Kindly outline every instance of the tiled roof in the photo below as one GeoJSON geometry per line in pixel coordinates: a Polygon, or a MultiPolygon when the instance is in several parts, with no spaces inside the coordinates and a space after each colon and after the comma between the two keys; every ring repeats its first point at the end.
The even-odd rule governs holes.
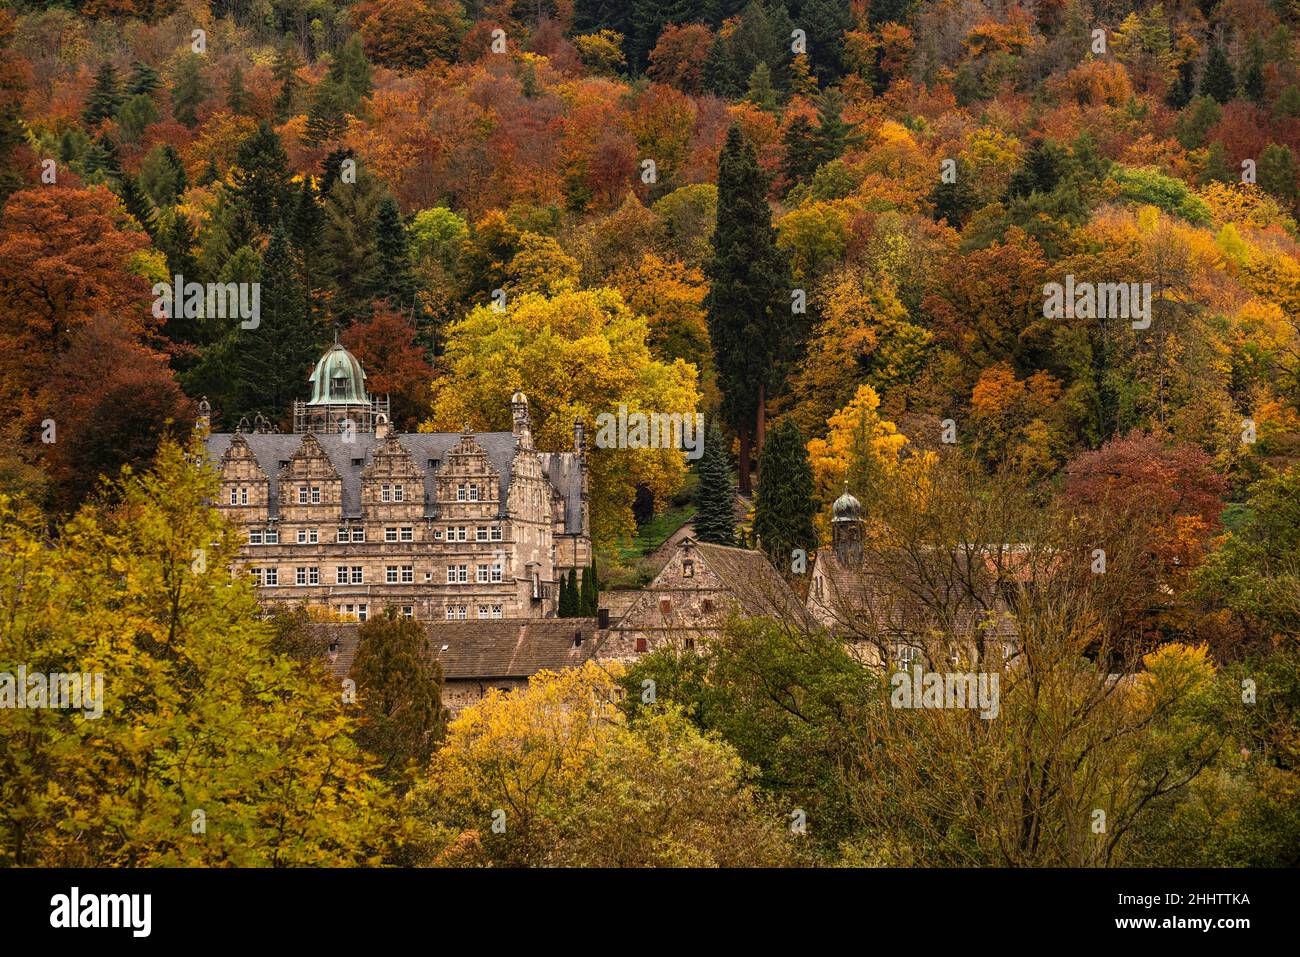
{"type": "Polygon", "coordinates": [[[970,575],[966,580],[983,592],[977,601],[967,587],[954,579],[962,577],[938,574],[923,582],[919,574],[909,581],[895,568],[874,567],[869,556],[860,566],[848,567],[829,546],[818,549],[814,568],[825,581],[822,595],[810,594],[809,605],[818,604],[833,620],[832,629],[869,634],[920,634],[933,631],[956,636],[969,636],[977,633],[1012,639],[1019,633],[1009,603],[999,594],[991,576],[970,575]]]}
{"type": "MultiPolygon", "coordinates": [[[[510,619],[425,622],[428,658],[441,664],[444,678],[452,680],[527,678],[542,670],[557,670],[578,666],[593,656],[604,636],[597,631],[595,618],[566,618],[562,619],[510,619]]],[[[331,669],[338,677],[347,676],[355,657],[360,625],[355,623],[322,623],[309,626],[320,633],[324,647],[336,646],[330,653],[331,669]]]]}
{"type": "Polygon", "coordinates": [[[692,540],[693,546],[707,565],[722,581],[725,586],[735,597],[743,614],[749,617],[782,617],[802,623],[805,611],[800,600],[761,551],[710,544],[692,540]]]}
{"type": "MultiPolygon", "coordinates": [[[[369,433],[354,434],[352,442],[345,442],[342,433],[312,433],[342,480],[344,518],[356,518],[361,516],[361,474],[381,442],[369,433]]],[[[425,514],[432,517],[437,511],[435,471],[428,467],[431,460],[446,463],[449,452],[461,441],[462,433],[406,433],[397,435],[398,441],[410,454],[415,465],[425,472],[425,514]]],[[[278,512],[278,477],[282,462],[290,461],[304,439],[304,434],[278,433],[244,433],[243,437],[270,482],[270,509],[272,516],[278,512]]],[[[566,501],[566,532],[581,532],[582,473],[575,453],[540,453],[544,472],[566,501]]],[[[500,476],[500,510],[504,517],[517,439],[512,432],[475,433],[474,440],[485,450],[489,462],[500,476]]],[[[205,439],[206,449],[214,461],[220,460],[230,446],[233,435],[229,433],[213,433],[205,439]]]]}

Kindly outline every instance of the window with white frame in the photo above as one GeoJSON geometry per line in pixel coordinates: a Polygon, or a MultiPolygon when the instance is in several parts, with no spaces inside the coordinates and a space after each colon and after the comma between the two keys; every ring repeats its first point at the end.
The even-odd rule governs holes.
{"type": "Polygon", "coordinates": [[[249,572],[255,586],[261,587],[263,580],[263,576],[262,569],[258,568],[250,568],[249,572]]]}
{"type": "Polygon", "coordinates": [[[340,543],[345,543],[349,541],[349,529],[346,527],[341,527],[337,529],[337,535],[336,540],[340,543]]]}
{"type": "Polygon", "coordinates": [[[457,577],[458,583],[468,583],[468,564],[459,564],[457,567],[457,577]]]}
{"type": "Polygon", "coordinates": [[[393,501],[399,503],[404,502],[404,485],[395,485],[393,488],[393,501]]]}
{"type": "Polygon", "coordinates": [[[498,604],[491,605],[491,618],[498,619],[502,618],[502,605],[498,604]]]}
{"type": "Polygon", "coordinates": [[[279,544],[278,529],[268,529],[264,532],[264,540],[265,544],[279,544]]]}
{"type": "Polygon", "coordinates": [[[230,490],[229,500],[229,504],[233,506],[238,504],[237,499],[238,490],[233,487],[230,490]]]}
{"type": "Polygon", "coordinates": [[[322,500],[321,487],[310,487],[310,498],[311,504],[320,504],[322,500]]]}
{"type": "Polygon", "coordinates": [[[477,610],[479,619],[487,619],[489,616],[489,606],[485,605],[479,605],[477,610]]]}
{"type": "Polygon", "coordinates": [[[267,586],[278,586],[278,568],[272,567],[264,569],[264,584],[267,586]]]}
{"type": "Polygon", "coordinates": [[[394,542],[398,541],[398,531],[396,527],[392,527],[390,528],[385,528],[384,533],[384,538],[385,542],[394,542]]]}
{"type": "Polygon", "coordinates": [[[498,525],[491,528],[491,541],[502,541],[502,530],[498,525]]]}
{"type": "Polygon", "coordinates": [[[474,483],[469,485],[469,501],[474,502],[479,502],[479,488],[478,484],[474,483]]]}
{"type": "Polygon", "coordinates": [[[365,529],[363,526],[356,526],[351,529],[351,540],[354,542],[366,542],[365,529]]]}
{"type": "Polygon", "coordinates": [[[364,566],[351,566],[351,584],[364,584],[364,566]]]}
{"type": "Polygon", "coordinates": [[[394,584],[398,583],[398,566],[385,566],[385,580],[386,584],[394,584]]]}
{"type": "Polygon", "coordinates": [[[318,585],[320,582],[319,567],[308,567],[308,585],[318,585]]]}
{"type": "Polygon", "coordinates": [[[447,577],[446,579],[447,583],[456,583],[456,565],[447,565],[447,577]]]}
{"type": "Polygon", "coordinates": [[[482,542],[488,540],[488,531],[487,527],[476,527],[476,533],[475,537],[476,541],[482,542]]]}
{"type": "Polygon", "coordinates": [[[462,502],[466,501],[467,488],[465,483],[459,483],[457,487],[457,501],[462,502]]]}
{"type": "Polygon", "coordinates": [[[391,488],[389,484],[381,485],[381,502],[387,502],[391,501],[391,488]]]}
{"type": "Polygon", "coordinates": [[[457,528],[457,541],[463,542],[467,540],[467,526],[461,526],[457,528]]]}
{"type": "Polygon", "coordinates": [[[502,581],[502,573],[503,571],[501,562],[496,562],[491,567],[491,582],[498,583],[502,581]]]}
{"type": "Polygon", "coordinates": [[[401,583],[406,584],[410,584],[414,583],[414,572],[413,565],[403,565],[401,568],[401,583]]]}
{"type": "Polygon", "coordinates": [[[349,570],[347,566],[336,566],[336,584],[346,585],[349,581],[349,570]]]}
{"type": "Polygon", "coordinates": [[[476,567],[476,583],[488,583],[489,579],[489,566],[486,564],[478,564],[476,567]]]}
{"type": "Polygon", "coordinates": [[[308,504],[309,488],[306,486],[300,486],[298,489],[298,504],[308,504]]]}
{"type": "Polygon", "coordinates": [[[259,529],[249,529],[249,543],[255,545],[259,545],[263,543],[263,530],[259,529]]]}
{"type": "Polygon", "coordinates": [[[434,535],[435,541],[439,541],[443,540],[443,530],[439,528],[440,529],[435,529],[434,535]]]}
{"type": "Polygon", "coordinates": [[[402,527],[400,530],[400,540],[403,542],[409,542],[413,541],[413,527],[402,527]]]}
{"type": "Polygon", "coordinates": [[[414,610],[412,605],[403,605],[401,608],[401,614],[404,619],[414,619],[414,610]]]}

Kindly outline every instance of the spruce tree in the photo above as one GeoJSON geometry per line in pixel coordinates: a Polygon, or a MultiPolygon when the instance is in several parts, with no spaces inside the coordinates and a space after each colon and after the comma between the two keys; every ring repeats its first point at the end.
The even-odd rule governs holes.
{"type": "Polygon", "coordinates": [[[861,142],[862,136],[856,132],[858,125],[846,122],[842,116],[844,101],[843,96],[836,88],[823,92],[818,98],[817,104],[819,120],[814,139],[814,154],[815,166],[819,166],[839,158],[848,148],[861,142]]]}
{"type": "Polygon", "coordinates": [[[397,202],[387,193],[379,205],[376,220],[376,245],[379,257],[379,267],[375,292],[376,298],[388,300],[393,306],[403,311],[412,309],[415,303],[416,281],[410,257],[407,234],[397,202]]]}
{"type": "Polygon", "coordinates": [[[227,79],[225,99],[228,109],[236,115],[246,115],[251,112],[252,104],[252,99],[245,87],[243,73],[240,63],[236,62],[233,66],[230,74],[227,79]]]}
{"type": "Polygon", "coordinates": [[[140,225],[151,239],[155,237],[157,228],[156,213],[152,202],[140,186],[137,178],[128,174],[121,176],[119,194],[127,211],[140,225]]]}
{"type": "Polygon", "coordinates": [[[1258,183],[1261,188],[1290,204],[1295,202],[1297,194],[1297,171],[1294,155],[1288,146],[1271,143],[1261,151],[1258,163],[1258,183]]]}
{"type": "MultiPolygon", "coordinates": [[[[812,54],[812,66],[818,82],[824,86],[839,81],[844,72],[844,33],[853,28],[851,6],[839,0],[804,0],[799,23],[806,24],[808,47],[812,54]]],[[[873,11],[879,0],[872,4],[873,11]]]]}
{"type": "Polygon", "coordinates": [[[102,64],[97,72],[83,112],[83,120],[93,134],[93,128],[100,122],[113,116],[124,100],[116,72],[112,64],[106,61],[102,64]]]}
{"type": "Polygon", "coordinates": [[[320,353],[325,338],[320,327],[311,318],[305,294],[287,237],[282,227],[276,226],[263,258],[260,285],[260,318],[256,328],[242,328],[237,322],[231,334],[235,339],[235,375],[242,401],[238,414],[251,416],[259,411],[274,419],[285,419],[320,353]]]}
{"type": "Polygon", "coordinates": [[[346,127],[347,110],[345,93],[339,85],[327,76],[318,84],[308,111],[304,137],[309,144],[318,145],[335,140],[340,136],[346,127]]]}
{"type": "Polygon", "coordinates": [[[231,172],[234,195],[261,229],[267,230],[280,221],[292,195],[287,155],[276,132],[267,122],[262,121],[256,130],[240,143],[231,172]]]}
{"type": "Polygon", "coordinates": [[[279,89],[273,102],[274,117],[278,123],[282,123],[295,113],[303,83],[296,73],[302,63],[293,44],[286,43],[277,53],[272,72],[272,79],[279,84],[279,89]]]}
{"type": "Polygon", "coordinates": [[[589,566],[584,570],[579,597],[579,617],[596,617],[599,603],[599,590],[595,560],[594,557],[589,566]]]}
{"type": "Polygon", "coordinates": [[[782,168],[782,172],[788,189],[810,181],[817,168],[817,145],[815,131],[812,124],[805,116],[799,115],[792,120],[783,137],[783,142],[785,155],[782,168]]]}
{"type": "Polygon", "coordinates": [[[699,481],[695,496],[697,509],[694,521],[695,536],[699,541],[728,546],[735,544],[735,499],[725,441],[716,421],[711,421],[705,433],[703,450],[697,466],[699,481]]]}
{"type": "Polygon", "coordinates": [[[201,68],[202,57],[191,52],[182,58],[173,83],[171,94],[173,115],[177,121],[192,129],[199,124],[197,111],[207,94],[207,86],[201,68]]]}
{"type": "Polygon", "coordinates": [[[703,84],[706,90],[723,99],[734,99],[740,92],[738,69],[729,39],[718,34],[714,40],[706,57],[703,72],[703,84]]]}
{"type": "Polygon", "coordinates": [[[313,299],[316,290],[321,287],[323,274],[319,258],[323,229],[324,215],[316,190],[309,177],[303,177],[289,219],[290,239],[297,253],[302,269],[303,282],[309,300],[313,299]]]}
{"type": "Polygon", "coordinates": [[[572,617],[572,613],[569,588],[569,577],[567,573],[562,572],[559,587],[559,596],[557,616],[561,618],[565,618],[572,617]]]}
{"type": "Polygon", "coordinates": [[[713,256],[707,267],[711,287],[706,301],[708,325],[715,355],[723,416],[740,437],[739,485],[745,495],[752,491],[749,470],[751,450],[775,367],[784,357],[791,325],[789,268],[776,245],[766,193],[766,184],[753,148],[736,125],[731,126],[719,162],[717,219],[712,241],[713,256]]]}
{"type": "Polygon", "coordinates": [[[763,452],[762,473],[755,504],[754,534],[759,546],[779,569],[785,571],[789,568],[793,549],[803,549],[810,555],[818,543],[813,521],[816,510],[812,472],[804,438],[792,419],[786,417],[774,428],[763,452]]]}
{"type": "Polygon", "coordinates": [[[1221,45],[1216,43],[1210,50],[1201,84],[1201,91],[1203,95],[1209,96],[1221,104],[1232,100],[1236,95],[1236,82],[1232,68],[1227,56],[1221,45]]]}
{"type": "Polygon", "coordinates": [[[428,660],[424,652],[427,639],[424,626],[414,619],[400,617],[392,607],[371,618],[358,628],[356,656],[348,675],[355,683],[362,718],[354,737],[358,745],[379,760],[378,776],[402,789],[407,783],[406,772],[413,762],[417,768],[427,762],[442,734],[447,716],[441,702],[443,679],[439,663],[428,660]]]}
{"type": "Polygon", "coordinates": [[[158,71],[153,67],[142,62],[136,62],[133,66],[132,72],[127,82],[127,94],[132,95],[150,95],[162,85],[162,78],[158,71]]]}
{"type": "Polygon", "coordinates": [[[761,110],[773,113],[777,112],[778,106],[776,93],[772,86],[770,69],[766,63],[760,62],[751,73],[749,77],[746,99],[761,110]]]}
{"type": "Polygon", "coordinates": [[[354,33],[336,53],[327,73],[327,79],[336,86],[342,96],[341,104],[346,112],[355,112],[363,98],[371,93],[371,67],[365,55],[360,33],[354,33]]]}

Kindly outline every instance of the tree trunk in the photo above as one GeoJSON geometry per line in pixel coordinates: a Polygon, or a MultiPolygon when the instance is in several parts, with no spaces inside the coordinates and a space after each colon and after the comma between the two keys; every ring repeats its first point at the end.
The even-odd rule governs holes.
{"type": "Polygon", "coordinates": [[[760,383],[756,416],[757,428],[756,455],[759,460],[760,478],[761,476],[761,458],[765,442],[766,424],[766,388],[765,383],[760,383]]]}
{"type": "Polygon", "coordinates": [[[739,442],[738,487],[739,493],[748,497],[752,492],[752,486],[750,472],[751,430],[747,427],[739,430],[738,435],[739,442]]]}

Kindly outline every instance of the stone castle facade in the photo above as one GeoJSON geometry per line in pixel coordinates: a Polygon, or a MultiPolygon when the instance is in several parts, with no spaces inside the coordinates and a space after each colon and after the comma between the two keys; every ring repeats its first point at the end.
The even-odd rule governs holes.
{"type": "MultiPolygon", "coordinates": [[[[512,397],[512,432],[396,434],[388,428],[387,400],[367,395],[364,370],[354,356],[336,342],[317,364],[311,376],[312,398],[294,405],[294,434],[279,434],[259,423],[253,430],[208,434],[204,443],[221,476],[218,509],[241,528],[246,538],[236,565],[254,578],[259,598],[265,606],[319,606],[361,621],[391,605],[407,616],[429,621],[553,617],[557,612],[560,575],[586,566],[591,560],[587,466],[582,428],[576,423],[572,452],[550,453],[534,449],[527,398],[519,391],[512,397]]],[[[200,427],[209,426],[211,409],[200,405],[200,427]]]]}

